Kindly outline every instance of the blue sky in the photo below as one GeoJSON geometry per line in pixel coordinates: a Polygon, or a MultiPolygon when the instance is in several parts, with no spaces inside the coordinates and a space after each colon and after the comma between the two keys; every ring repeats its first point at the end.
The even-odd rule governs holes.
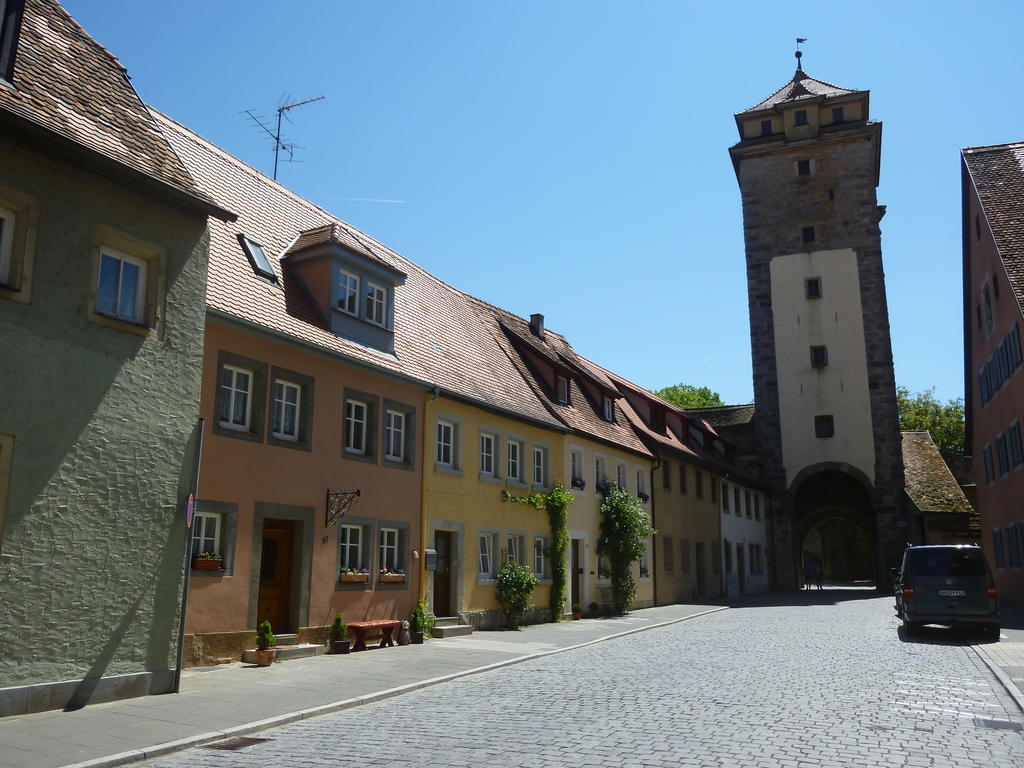
{"type": "Polygon", "coordinates": [[[728,148],[737,138],[733,114],[762,100],[793,76],[795,36],[806,37],[804,69],[813,76],[849,88],[870,89],[872,118],[884,122],[879,202],[888,208],[881,227],[897,382],[915,391],[933,386],[943,400],[963,391],[959,148],[1024,139],[1019,32],[1024,18],[1020,3],[821,3],[800,5],[661,2],[263,2],[66,0],[65,5],[86,30],[120,58],[143,99],[263,172],[272,170],[271,142],[241,112],[251,108],[270,119],[283,99],[325,95],[327,100],[295,111],[284,138],[305,147],[278,174],[282,182],[467,292],[525,316],[538,311],[583,354],[648,388],[683,382],[711,386],[729,403],[752,399],[741,208],[728,148]]]}

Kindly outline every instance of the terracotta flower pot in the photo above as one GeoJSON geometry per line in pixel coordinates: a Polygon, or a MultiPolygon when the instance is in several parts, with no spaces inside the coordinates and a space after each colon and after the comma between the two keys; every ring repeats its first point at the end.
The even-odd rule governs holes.
{"type": "Polygon", "coordinates": [[[572,620],[580,620],[582,617],[582,613],[580,612],[573,612],[572,615],[572,620]]]}
{"type": "Polygon", "coordinates": [[[274,662],[276,655],[276,648],[271,648],[267,649],[256,649],[256,662],[257,666],[262,667],[270,666],[274,662]]]}
{"type": "Polygon", "coordinates": [[[369,574],[363,573],[342,573],[339,578],[342,583],[367,583],[369,574]]]}
{"type": "Polygon", "coordinates": [[[221,570],[223,567],[223,559],[215,559],[193,558],[191,562],[192,569],[197,570],[221,570]]]}
{"type": "Polygon", "coordinates": [[[404,583],[406,578],[405,574],[399,574],[390,573],[386,574],[380,574],[379,578],[381,583],[404,583]]]}

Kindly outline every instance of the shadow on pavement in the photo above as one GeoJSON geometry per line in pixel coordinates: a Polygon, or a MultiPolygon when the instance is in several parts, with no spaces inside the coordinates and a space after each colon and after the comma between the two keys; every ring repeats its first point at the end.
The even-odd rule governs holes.
{"type": "Polygon", "coordinates": [[[855,600],[875,599],[886,596],[872,587],[856,587],[826,585],[821,589],[815,589],[785,592],[775,592],[759,596],[752,596],[748,599],[741,597],[731,607],[736,610],[747,608],[782,606],[832,605],[855,600]]]}
{"type": "Polygon", "coordinates": [[[898,626],[897,634],[901,642],[917,644],[957,646],[966,646],[998,643],[998,639],[988,637],[980,630],[969,627],[947,627],[928,625],[922,627],[918,627],[912,635],[904,627],[898,626]]]}
{"type": "Polygon", "coordinates": [[[1010,629],[1024,629],[1024,607],[1004,600],[1000,600],[1000,621],[1003,628],[1010,629]]]}

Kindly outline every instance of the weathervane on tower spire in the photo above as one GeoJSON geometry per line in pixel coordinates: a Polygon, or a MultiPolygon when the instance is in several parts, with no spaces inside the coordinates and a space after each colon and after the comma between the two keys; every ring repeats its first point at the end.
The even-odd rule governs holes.
{"type": "Polygon", "coordinates": [[[807,42],[807,38],[801,38],[797,37],[796,40],[797,45],[797,49],[795,55],[797,62],[797,70],[802,71],[801,59],[803,54],[800,49],[800,44],[807,42]]]}

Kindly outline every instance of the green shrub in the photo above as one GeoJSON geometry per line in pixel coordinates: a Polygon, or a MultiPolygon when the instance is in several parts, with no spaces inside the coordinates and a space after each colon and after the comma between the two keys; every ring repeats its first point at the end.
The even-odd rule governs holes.
{"type": "Polygon", "coordinates": [[[336,615],[330,628],[330,632],[329,636],[331,641],[340,641],[346,638],[348,630],[347,624],[340,613],[336,615]]]}
{"type": "Polygon", "coordinates": [[[496,598],[506,615],[510,630],[519,628],[521,617],[530,605],[529,601],[534,588],[538,581],[532,570],[528,566],[509,562],[504,565],[499,571],[496,578],[496,598]]]}
{"type": "Polygon", "coordinates": [[[425,603],[421,600],[413,610],[410,615],[410,631],[414,632],[418,631],[422,631],[426,637],[430,637],[430,632],[433,626],[434,622],[433,618],[427,612],[425,603]]]}
{"type": "Polygon", "coordinates": [[[259,650],[265,650],[272,648],[276,645],[277,640],[273,633],[269,620],[265,620],[258,626],[257,639],[257,646],[259,650]]]}
{"type": "Polygon", "coordinates": [[[620,614],[627,613],[636,595],[636,583],[632,573],[632,564],[641,558],[644,552],[644,542],[656,533],[648,517],[635,496],[614,484],[605,482],[598,489],[602,496],[600,531],[597,550],[599,556],[607,557],[609,562],[612,594],[615,611],[620,614]]]}

